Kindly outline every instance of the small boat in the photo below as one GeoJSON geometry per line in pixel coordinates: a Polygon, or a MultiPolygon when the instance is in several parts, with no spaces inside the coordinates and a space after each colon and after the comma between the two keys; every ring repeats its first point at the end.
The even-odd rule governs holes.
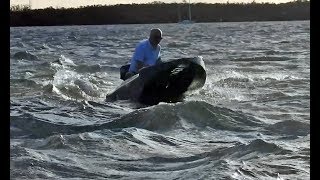
{"type": "MultiPolygon", "coordinates": [[[[204,60],[200,57],[186,58],[181,58],[159,63],[159,64],[153,66],[142,68],[139,73],[127,79],[118,87],[111,93],[106,96],[106,99],[110,101],[117,100],[121,100],[130,99],[139,102],[143,104],[152,105],[158,104],[160,102],[176,102],[181,101],[186,93],[191,92],[202,87],[205,83],[206,79],[206,74],[204,60]]],[[[125,74],[129,69],[129,65],[125,65],[120,68],[120,78],[123,79],[125,74]]]]}

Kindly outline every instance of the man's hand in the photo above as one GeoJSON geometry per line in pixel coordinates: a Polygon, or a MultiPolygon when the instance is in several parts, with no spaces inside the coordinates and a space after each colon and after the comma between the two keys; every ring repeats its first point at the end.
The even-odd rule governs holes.
{"type": "Polygon", "coordinates": [[[143,62],[139,61],[137,61],[136,67],[137,65],[137,70],[138,72],[141,68],[145,67],[144,66],[143,62]]]}

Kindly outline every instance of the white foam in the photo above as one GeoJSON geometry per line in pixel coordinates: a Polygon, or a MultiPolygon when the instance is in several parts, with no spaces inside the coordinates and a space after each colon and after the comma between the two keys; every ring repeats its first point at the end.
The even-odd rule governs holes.
{"type": "Polygon", "coordinates": [[[62,70],[57,71],[55,75],[54,76],[53,85],[58,86],[60,85],[73,84],[76,79],[80,79],[81,77],[82,76],[73,71],[69,70],[62,69],[62,70]]]}
{"type": "Polygon", "coordinates": [[[76,66],[76,65],[71,59],[66,57],[63,55],[61,55],[59,59],[60,61],[61,59],[61,63],[64,65],[71,66],[76,66]]]}

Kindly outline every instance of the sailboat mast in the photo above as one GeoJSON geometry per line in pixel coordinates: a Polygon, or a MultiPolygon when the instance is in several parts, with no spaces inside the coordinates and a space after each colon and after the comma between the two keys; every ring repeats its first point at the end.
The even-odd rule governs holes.
{"type": "Polygon", "coordinates": [[[181,15],[180,4],[178,4],[178,22],[182,21],[181,20],[181,15]]]}
{"type": "Polygon", "coordinates": [[[189,1],[189,19],[191,22],[191,9],[190,0],[189,1]]]}

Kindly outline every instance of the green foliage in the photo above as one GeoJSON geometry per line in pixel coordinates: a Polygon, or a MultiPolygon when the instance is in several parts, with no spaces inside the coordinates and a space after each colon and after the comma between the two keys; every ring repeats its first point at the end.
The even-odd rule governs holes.
{"type": "Polygon", "coordinates": [[[31,9],[30,5],[14,5],[10,7],[10,11],[26,11],[31,10],[31,9]]]}
{"type": "Polygon", "coordinates": [[[154,1],[149,3],[147,4],[166,4],[164,2],[158,1],[154,1]]]}

